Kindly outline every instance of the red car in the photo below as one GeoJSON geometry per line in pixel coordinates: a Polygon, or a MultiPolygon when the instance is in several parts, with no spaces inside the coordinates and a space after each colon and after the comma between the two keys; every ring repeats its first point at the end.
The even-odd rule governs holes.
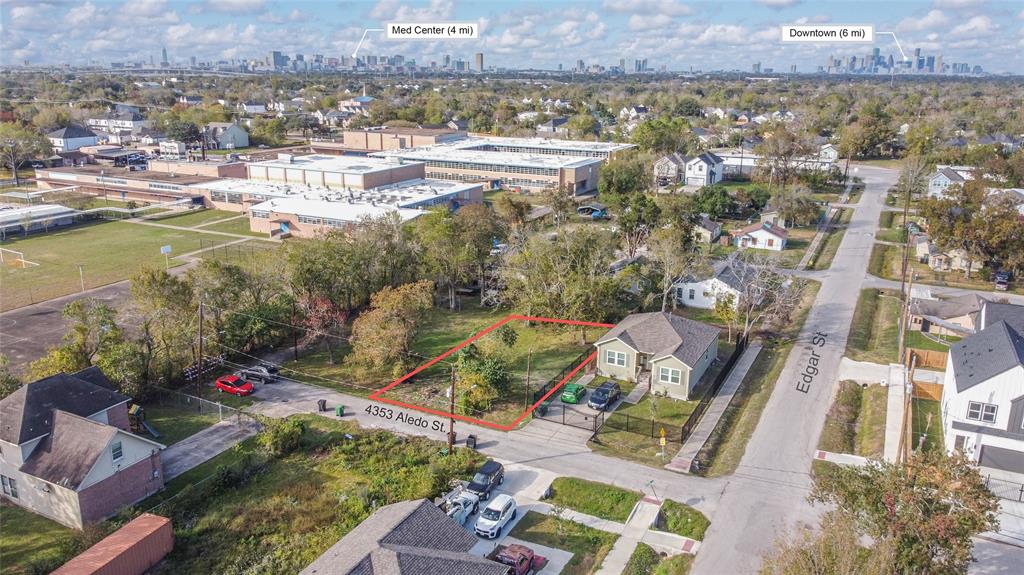
{"type": "Polygon", "coordinates": [[[227,375],[216,379],[215,386],[221,393],[225,392],[239,396],[245,396],[253,393],[254,387],[252,383],[243,379],[236,375],[227,375]]]}

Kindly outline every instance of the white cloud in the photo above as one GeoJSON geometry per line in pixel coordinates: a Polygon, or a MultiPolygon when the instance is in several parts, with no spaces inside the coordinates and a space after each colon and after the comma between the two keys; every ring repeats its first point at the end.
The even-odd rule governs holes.
{"type": "Polygon", "coordinates": [[[758,3],[771,8],[779,9],[792,7],[800,4],[803,0],[757,0],[758,3]]]}
{"type": "Polygon", "coordinates": [[[974,16],[965,22],[953,28],[951,35],[955,37],[968,38],[975,38],[981,36],[986,36],[994,33],[998,28],[988,16],[974,16]]]}
{"type": "Polygon", "coordinates": [[[940,8],[946,8],[957,9],[978,6],[986,2],[986,0],[935,0],[934,5],[940,8]]]}
{"type": "Polygon", "coordinates": [[[128,15],[144,17],[159,17],[164,15],[168,10],[168,4],[167,0],[133,0],[125,3],[119,10],[128,15]]]}
{"type": "Polygon", "coordinates": [[[602,7],[613,12],[653,16],[666,16],[671,17],[688,15],[693,13],[692,8],[675,0],[605,0],[602,7]]]}
{"type": "Polygon", "coordinates": [[[431,0],[426,6],[415,8],[401,3],[397,0],[380,0],[370,12],[370,17],[378,20],[387,21],[391,20],[404,21],[425,21],[433,19],[446,19],[451,17],[454,11],[454,4],[452,0],[431,0]]]}
{"type": "Polygon", "coordinates": [[[648,15],[638,14],[634,14],[629,17],[628,26],[631,31],[642,31],[654,29],[660,29],[671,24],[672,17],[662,14],[654,14],[648,15]]]}
{"type": "Polygon", "coordinates": [[[897,31],[915,32],[922,31],[926,31],[946,26],[951,21],[941,10],[932,10],[922,17],[909,17],[902,20],[897,26],[897,31]]]}
{"type": "Polygon", "coordinates": [[[266,9],[266,0],[205,0],[204,2],[194,5],[193,11],[202,12],[213,12],[237,14],[256,14],[263,13],[266,9]]]}
{"type": "Polygon", "coordinates": [[[91,24],[96,18],[98,13],[98,8],[91,1],[68,10],[64,18],[65,22],[72,26],[83,26],[91,24]]]}

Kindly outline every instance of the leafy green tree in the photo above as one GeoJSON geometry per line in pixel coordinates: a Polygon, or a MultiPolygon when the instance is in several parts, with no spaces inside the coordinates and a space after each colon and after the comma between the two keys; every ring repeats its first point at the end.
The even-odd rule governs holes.
{"type": "Polygon", "coordinates": [[[831,512],[825,515],[820,528],[815,532],[809,529],[802,532],[799,537],[781,540],[764,560],[759,575],[893,575],[894,552],[888,540],[879,541],[871,549],[862,546],[860,537],[851,520],[842,514],[831,512]]]}
{"type": "Polygon", "coordinates": [[[663,118],[659,117],[642,122],[637,126],[632,135],[632,140],[641,150],[659,153],[670,153],[686,150],[692,135],[688,122],[682,118],[663,118]]]}
{"type": "Polygon", "coordinates": [[[809,189],[799,186],[791,188],[779,187],[773,195],[771,203],[785,221],[791,224],[804,225],[811,223],[821,215],[821,208],[813,198],[809,189]]]}
{"type": "Polygon", "coordinates": [[[72,373],[90,367],[86,361],[69,346],[62,345],[49,348],[45,355],[29,364],[28,369],[29,378],[34,381],[60,373],[72,373]]]}
{"type": "Polygon", "coordinates": [[[195,123],[177,119],[173,119],[166,123],[164,130],[169,139],[182,142],[187,144],[198,142],[203,138],[200,129],[195,123]]]}
{"type": "Polygon", "coordinates": [[[346,360],[355,365],[376,370],[391,366],[395,372],[401,372],[408,363],[410,349],[417,333],[418,326],[423,316],[433,306],[434,284],[430,281],[425,280],[392,288],[387,286],[372,296],[369,310],[360,314],[353,324],[351,341],[352,351],[346,360]]]}
{"type": "Polygon", "coordinates": [[[261,144],[269,146],[279,145],[285,141],[287,132],[287,128],[283,118],[276,118],[269,120],[258,118],[253,123],[250,132],[250,139],[253,144],[261,144]]]}
{"type": "Polygon", "coordinates": [[[617,216],[617,221],[623,245],[628,257],[634,257],[639,249],[646,241],[651,232],[655,229],[659,222],[661,211],[656,202],[648,194],[634,194],[628,204],[617,216]]]}
{"type": "Polygon", "coordinates": [[[897,573],[964,574],[972,559],[973,536],[997,529],[998,498],[988,490],[977,468],[959,450],[950,455],[937,451],[915,453],[904,465],[879,461],[860,467],[842,466],[830,473],[817,476],[811,496],[812,501],[835,507],[836,511],[851,520],[857,534],[892,546],[892,566],[897,573]]]}
{"type": "Polygon", "coordinates": [[[149,358],[144,347],[140,342],[132,340],[125,340],[104,347],[96,357],[94,363],[117,387],[120,392],[133,398],[138,401],[146,397],[149,392],[149,358]]]}
{"type": "Polygon", "coordinates": [[[465,244],[468,257],[475,268],[480,289],[481,302],[484,298],[486,285],[486,267],[491,258],[490,253],[495,239],[500,235],[501,231],[492,210],[482,204],[469,204],[460,208],[455,216],[455,223],[465,244]]]}
{"type": "Polygon", "coordinates": [[[599,124],[593,115],[586,113],[580,113],[572,116],[568,119],[567,124],[570,134],[574,137],[579,138],[594,137],[598,132],[599,124]]]}
{"type": "Polygon", "coordinates": [[[624,154],[614,158],[607,162],[602,167],[599,178],[598,189],[600,198],[616,207],[621,207],[627,204],[630,197],[637,193],[643,192],[651,187],[652,176],[649,172],[649,166],[644,157],[638,154],[624,154]]]}
{"type": "Polygon", "coordinates": [[[726,188],[718,183],[713,185],[701,187],[696,193],[693,198],[693,204],[695,209],[700,213],[704,213],[713,219],[717,219],[725,214],[734,212],[736,208],[736,201],[726,188]]]}
{"type": "Polygon", "coordinates": [[[737,302],[734,294],[730,293],[721,293],[716,296],[714,308],[715,316],[728,326],[728,342],[732,344],[732,334],[738,317],[737,308],[737,302]]]}
{"type": "Polygon", "coordinates": [[[52,153],[52,147],[48,139],[34,130],[24,127],[12,122],[1,122],[0,127],[0,159],[3,163],[2,165],[10,170],[14,179],[14,183],[16,187],[20,185],[20,181],[17,171],[24,162],[36,158],[49,157],[52,153]]]}
{"type": "Polygon", "coordinates": [[[700,103],[695,99],[691,97],[684,97],[677,102],[673,109],[674,114],[678,116],[689,117],[698,117],[702,115],[702,109],[700,103]]]}
{"type": "Polygon", "coordinates": [[[0,353],[0,399],[3,399],[18,389],[22,385],[21,381],[10,369],[10,362],[8,357],[4,354],[0,353]]]}
{"type": "Polygon", "coordinates": [[[188,281],[169,274],[164,269],[145,267],[130,277],[133,313],[139,320],[140,342],[153,370],[147,375],[151,380],[161,376],[168,383],[179,380],[182,376],[182,369],[198,359],[198,350],[196,346],[198,321],[198,305],[188,281]]]}
{"type": "Polygon", "coordinates": [[[416,233],[423,248],[423,264],[428,274],[434,276],[437,284],[446,288],[450,310],[456,308],[455,290],[457,285],[469,278],[474,266],[473,253],[462,234],[455,217],[447,207],[439,206],[417,220],[416,233]]]}

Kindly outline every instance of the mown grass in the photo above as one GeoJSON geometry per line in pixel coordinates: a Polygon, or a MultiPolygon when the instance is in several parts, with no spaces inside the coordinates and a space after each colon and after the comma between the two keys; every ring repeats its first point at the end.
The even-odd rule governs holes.
{"type": "Polygon", "coordinates": [[[922,449],[926,451],[942,450],[944,445],[941,415],[941,402],[932,400],[913,398],[911,404],[912,426],[912,442],[911,449],[915,450],[922,449]]]}
{"type": "Polygon", "coordinates": [[[892,290],[866,289],[861,291],[855,311],[845,353],[851,359],[885,364],[898,361],[898,341],[900,304],[897,291],[892,290]]]}
{"type": "Polygon", "coordinates": [[[182,212],[177,212],[152,220],[164,224],[191,228],[216,221],[234,217],[241,215],[240,213],[226,210],[212,209],[201,209],[182,212]]]}
{"type": "Polygon", "coordinates": [[[693,555],[683,554],[668,557],[660,554],[647,544],[639,542],[624,570],[622,575],[684,575],[689,572],[693,559],[693,555]]]}
{"type": "Polygon", "coordinates": [[[571,552],[573,556],[560,574],[564,575],[588,575],[596,572],[618,538],[616,535],[595,529],[566,519],[562,519],[529,511],[508,535],[526,541],[571,552]]]}
{"type": "Polygon", "coordinates": [[[168,446],[178,442],[216,423],[219,418],[213,413],[200,413],[196,410],[184,409],[178,407],[154,404],[145,406],[144,411],[146,420],[161,436],[153,439],[168,446]]]}
{"type": "Polygon", "coordinates": [[[625,523],[633,509],[643,496],[642,493],[588,480],[568,477],[559,477],[552,482],[550,502],[582,513],[615,522],[625,523]]]}
{"type": "Polygon", "coordinates": [[[847,453],[872,458],[880,458],[884,450],[884,437],[886,416],[887,388],[879,385],[872,385],[866,388],[853,381],[842,381],[839,386],[836,397],[827,415],[818,446],[822,450],[837,453],[847,453]]]}
{"type": "Polygon", "coordinates": [[[958,336],[934,336],[949,343],[945,344],[934,340],[926,336],[920,331],[908,331],[905,335],[905,344],[907,348],[912,348],[921,349],[944,352],[948,352],[951,345],[963,339],[958,336]]]}
{"type": "Polygon", "coordinates": [[[75,531],[46,518],[5,501],[0,504],[0,523],[2,530],[0,537],[0,572],[4,575],[19,575],[30,573],[32,564],[59,565],[63,556],[60,549],[72,541],[75,531]]]}

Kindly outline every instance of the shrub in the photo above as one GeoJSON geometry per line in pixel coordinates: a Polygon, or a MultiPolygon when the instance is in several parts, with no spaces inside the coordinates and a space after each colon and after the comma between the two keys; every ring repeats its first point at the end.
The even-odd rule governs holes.
{"type": "Polygon", "coordinates": [[[659,529],[697,540],[702,540],[704,533],[711,523],[702,513],[687,505],[670,500],[666,500],[662,506],[659,516],[659,529]]]}
{"type": "Polygon", "coordinates": [[[636,547],[628,563],[623,572],[623,575],[651,575],[654,571],[660,561],[660,558],[653,548],[643,543],[639,543],[636,547]]]}
{"type": "Polygon", "coordinates": [[[300,447],[305,429],[305,424],[299,419],[271,420],[266,427],[258,436],[258,444],[273,456],[283,456],[296,450],[300,447]]]}

